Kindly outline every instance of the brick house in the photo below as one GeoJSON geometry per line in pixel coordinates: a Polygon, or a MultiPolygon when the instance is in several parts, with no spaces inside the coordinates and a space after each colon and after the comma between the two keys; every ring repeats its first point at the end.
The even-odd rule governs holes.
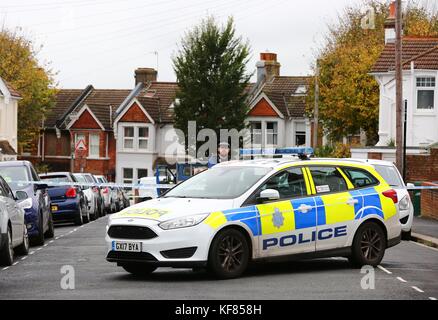
{"type": "Polygon", "coordinates": [[[82,171],[106,175],[111,182],[115,180],[115,142],[112,125],[115,110],[126,98],[131,90],[96,89],[90,85],[83,89],[62,89],[57,93],[55,106],[45,120],[37,145],[36,151],[32,154],[22,154],[19,158],[31,161],[35,164],[46,164],[49,171],[71,171],[78,172],[82,171]],[[74,150],[75,143],[81,139],[85,140],[88,150],[85,158],[76,157],[74,150]]]}

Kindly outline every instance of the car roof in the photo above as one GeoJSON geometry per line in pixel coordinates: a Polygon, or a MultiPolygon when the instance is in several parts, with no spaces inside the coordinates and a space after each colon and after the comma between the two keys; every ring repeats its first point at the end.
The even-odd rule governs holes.
{"type": "Polygon", "coordinates": [[[0,166],[4,167],[17,166],[28,166],[32,164],[28,161],[24,160],[17,160],[15,161],[0,161],[0,166]]]}
{"type": "Polygon", "coordinates": [[[40,176],[52,176],[65,175],[70,176],[70,172],[50,172],[48,173],[44,173],[38,175],[40,176]]]}
{"type": "Polygon", "coordinates": [[[367,167],[372,167],[372,164],[365,161],[354,161],[348,159],[330,158],[312,158],[308,160],[301,160],[297,158],[280,158],[276,159],[268,158],[263,159],[247,160],[237,160],[225,162],[219,164],[214,167],[250,166],[251,167],[262,167],[276,169],[292,166],[309,165],[339,165],[350,166],[353,164],[358,167],[366,168],[367,167]]]}

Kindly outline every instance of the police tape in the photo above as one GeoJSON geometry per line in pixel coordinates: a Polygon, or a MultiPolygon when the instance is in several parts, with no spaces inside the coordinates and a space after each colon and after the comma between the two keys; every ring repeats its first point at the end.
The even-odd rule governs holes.
{"type": "Polygon", "coordinates": [[[96,187],[100,188],[107,187],[112,188],[135,189],[168,189],[172,188],[176,186],[176,184],[146,184],[142,183],[136,184],[114,183],[92,183],[72,182],[68,182],[42,181],[26,181],[20,180],[22,181],[5,181],[9,184],[12,184],[19,187],[26,186],[30,184],[35,185],[46,185],[49,187],[61,187],[65,186],[82,187],[86,187],[91,188],[96,187]]]}

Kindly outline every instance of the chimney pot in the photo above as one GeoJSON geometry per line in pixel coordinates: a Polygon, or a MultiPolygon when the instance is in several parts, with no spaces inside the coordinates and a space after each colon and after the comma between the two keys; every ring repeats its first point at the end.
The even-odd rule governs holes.
{"type": "Polygon", "coordinates": [[[274,77],[280,75],[280,68],[281,66],[279,62],[277,62],[277,53],[272,53],[265,52],[260,54],[260,61],[258,61],[256,65],[257,69],[257,83],[266,82],[270,81],[274,77]]]}

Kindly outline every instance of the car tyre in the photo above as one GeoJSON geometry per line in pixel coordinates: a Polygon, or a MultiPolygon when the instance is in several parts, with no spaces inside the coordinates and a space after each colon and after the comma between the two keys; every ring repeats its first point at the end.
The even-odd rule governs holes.
{"type": "Polygon", "coordinates": [[[45,238],[53,238],[55,234],[54,227],[53,217],[51,213],[49,213],[49,216],[48,229],[45,234],[45,238]]]}
{"type": "Polygon", "coordinates": [[[82,207],[79,205],[77,216],[75,218],[75,222],[74,220],[75,225],[79,225],[77,226],[83,225],[83,218],[82,211],[82,207]]]}
{"type": "Polygon", "coordinates": [[[3,246],[0,250],[0,265],[5,266],[11,266],[13,262],[14,254],[14,252],[12,244],[12,232],[10,227],[8,226],[6,241],[3,246]]]}
{"type": "Polygon", "coordinates": [[[142,277],[150,275],[153,272],[157,269],[157,267],[149,265],[132,263],[133,264],[126,264],[122,265],[123,269],[128,272],[136,276],[142,277]]]}
{"type": "Polygon", "coordinates": [[[88,204],[87,204],[83,207],[82,212],[86,212],[86,214],[83,218],[83,222],[86,223],[88,223],[90,220],[90,214],[88,208],[88,204]]]}
{"type": "Polygon", "coordinates": [[[250,252],[249,245],[245,236],[240,231],[233,229],[227,229],[217,234],[213,241],[210,248],[208,262],[208,269],[215,277],[222,279],[229,279],[241,276],[247,267],[250,259],[250,252]]]}
{"type": "Polygon", "coordinates": [[[26,226],[23,226],[23,240],[22,244],[17,247],[16,250],[17,254],[22,255],[28,255],[29,251],[29,239],[26,226]]]}
{"type": "Polygon", "coordinates": [[[403,231],[401,235],[401,239],[404,240],[408,241],[411,240],[411,230],[405,232],[403,231]]]}
{"type": "Polygon", "coordinates": [[[32,237],[31,242],[32,245],[44,245],[45,240],[44,236],[43,217],[42,213],[40,213],[39,221],[38,234],[37,236],[32,237]]]}
{"type": "Polygon", "coordinates": [[[353,241],[351,256],[349,258],[350,263],[355,267],[359,268],[365,265],[376,266],[380,263],[384,255],[386,247],[386,239],[384,231],[381,226],[374,222],[366,222],[358,228],[353,241]]]}

